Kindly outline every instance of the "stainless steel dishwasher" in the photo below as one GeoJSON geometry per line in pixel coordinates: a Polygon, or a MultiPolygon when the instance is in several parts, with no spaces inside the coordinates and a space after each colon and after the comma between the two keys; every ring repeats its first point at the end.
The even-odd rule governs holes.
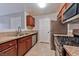
{"type": "Polygon", "coordinates": [[[32,38],[32,47],[36,42],[36,35],[33,35],[32,38]]]}

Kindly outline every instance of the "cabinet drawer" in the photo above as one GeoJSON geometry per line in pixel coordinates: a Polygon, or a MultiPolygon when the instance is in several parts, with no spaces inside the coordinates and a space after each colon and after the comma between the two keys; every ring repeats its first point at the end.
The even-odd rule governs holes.
{"type": "Polygon", "coordinates": [[[17,56],[17,46],[15,45],[11,47],[9,47],[9,48],[4,50],[0,52],[0,56],[17,56]]]}
{"type": "Polygon", "coordinates": [[[32,36],[28,36],[25,38],[29,39],[33,37],[32,36]]]}
{"type": "Polygon", "coordinates": [[[19,44],[20,43],[27,40],[28,39],[32,38],[32,36],[28,36],[18,39],[19,44]]]}
{"type": "Polygon", "coordinates": [[[16,40],[12,40],[14,41],[5,42],[7,43],[0,44],[0,51],[2,51],[16,44],[16,40]]]}

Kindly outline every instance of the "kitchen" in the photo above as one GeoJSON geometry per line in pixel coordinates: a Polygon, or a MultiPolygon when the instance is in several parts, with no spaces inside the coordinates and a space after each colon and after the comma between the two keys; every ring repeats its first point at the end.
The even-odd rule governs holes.
{"type": "Polygon", "coordinates": [[[79,15],[79,3],[46,3],[48,4],[40,3],[2,3],[4,4],[0,4],[0,56],[79,56],[79,52],[76,51],[79,51],[79,19],[78,21],[79,15]]]}

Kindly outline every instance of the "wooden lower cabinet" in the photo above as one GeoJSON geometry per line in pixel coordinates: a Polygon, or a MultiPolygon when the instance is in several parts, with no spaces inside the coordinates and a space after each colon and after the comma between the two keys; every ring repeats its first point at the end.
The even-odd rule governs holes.
{"type": "Polygon", "coordinates": [[[5,50],[0,52],[0,56],[17,56],[17,50],[16,46],[13,46],[5,50]]]}
{"type": "Polygon", "coordinates": [[[27,47],[29,50],[32,46],[32,36],[28,36],[26,41],[27,43],[27,47]]]}
{"type": "Polygon", "coordinates": [[[14,43],[16,43],[16,40],[13,41],[7,42],[6,43],[0,45],[0,47],[5,49],[0,51],[0,56],[17,56],[17,44],[14,44],[14,43]],[[6,44],[6,45],[5,45],[6,44]],[[14,44],[14,45],[13,44],[14,44]]]}
{"type": "Polygon", "coordinates": [[[20,56],[23,56],[28,50],[29,52],[29,48],[30,50],[32,46],[32,35],[31,35],[24,37],[16,39],[16,40],[9,41],[4,43],[0,44],[0,56],[18,56],[16,55],[20,56]]]}
{"type": "Polygon", "coordinates": [[[18,40],[18,56],[21,56],[25,54],[28,49],[27,47],[26,38],[22,38],[18,40]]]}
{"type": "Polygon", "coordinates": [[[25,54],[32,46],[32,36],[29,36],[22,38],[18,40],[18,56],[21,56],[25,54]]]}

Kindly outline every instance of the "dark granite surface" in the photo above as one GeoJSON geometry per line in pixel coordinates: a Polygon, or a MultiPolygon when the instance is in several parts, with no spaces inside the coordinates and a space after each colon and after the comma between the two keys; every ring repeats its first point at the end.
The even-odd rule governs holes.
{"type": "Polygon", "coordinates": [[[56,42],[56,43],[59,48],[58,49],[62,52],[59,52],[59,55],[62,56],[62,55],[65,56],[64,44],[65,45],[72,46],[79,47],[79,37],[78,36],[76,37],[62,36],[53,36],[55,37],[54,42],[56,42]]]}
{"type": "Polygon", "coordinates": [[[57,37],[58,41],[61,45],[71,45],[74,46],[72,45],[79,46],[79,37],[68,37],[64,36],[62,37],[57,37]]]}

